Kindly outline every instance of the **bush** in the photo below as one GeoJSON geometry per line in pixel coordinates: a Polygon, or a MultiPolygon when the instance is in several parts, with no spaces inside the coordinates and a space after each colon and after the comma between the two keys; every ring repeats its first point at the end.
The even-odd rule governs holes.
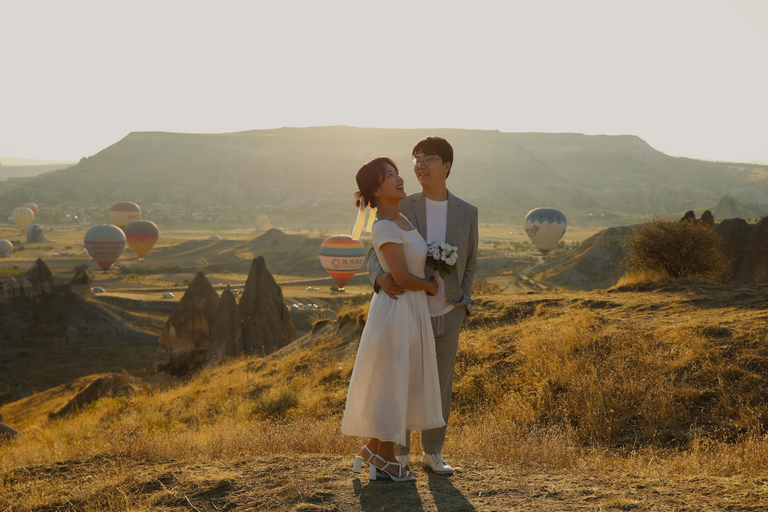
{"type": "Polygon", "coordinates": [[[504,290],[504,288],[496,283],[489,282],[485,279],[478,279],[473,282],[473,288],[472,292],[473,296],[476,295],[494,295],[502,293],[504,290]]]}
{"type": "Polygon", "coordinates": [[[692,277],[707,279],[718,279],[723,277],[729,265],[720,248],[721,238],[709,226],[695,222],[683,222],[657,219],[639,226],[636,235],[629,240],[628,245],[629,253],[627,263],[628,272],[638,274],[665,275],[673,279],[692,277]]]}

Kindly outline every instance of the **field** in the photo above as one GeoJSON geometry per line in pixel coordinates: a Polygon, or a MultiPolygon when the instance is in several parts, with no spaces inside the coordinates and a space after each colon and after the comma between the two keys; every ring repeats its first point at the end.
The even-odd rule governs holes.
{"type": "MultiPolygon", "coordinates": [[[[150,300],[161,299],[164,291],[173,292],[175,302],[181,298],[196,269],[214,263],[231,248],[260,236],[264,232],[243,228],[220,229],[214,226],[194,229],[181,227],[162,231],[157,244],[143,262],[139,262],[129,247],[108,272],[101,271],[82,246],[85,233],[90,226],[63,224],[45,229],[45,236],[50,242],[25,244],[26,238],[16,226],[0,225],[0,238],[12,241],[16,249],[13,258],[0,260],[0,269],[15,266],[25,269],[30,267],[37,258],[42,258],[55,274],[63,279],[72,277],[75,267],[86,265],[92,270],[93,285],[102,287],[110,294],[129,298],[150,300]],[[168,268],[174,266],[181,267],[171,272],[160,272],[146,275],[138,274],[122,274],[115,268],[120,266],[168,268]],[[53,253],[72,253],[74,256],[53,256],[53,253]],[[208,240],[211,235],[219,236],[221,240],[208,240]]],[[[513,253],[525,258],[525,266],[534,263],[539,256],[525,233],[522,225],[482,224],[480,228],[480,255],[484,260],[507,259],[513,253]],[[512,244],[524,245],[524,250],[512,248],[512,244]]],[[[300,269],[290,275],[271,271],[283,290],[284,296],[302,301],[326,302],[336,296],[328,291],[334,283],[317,265],[308,272],[300,269]]],[[[247,266],[239,271],[211,272],[207,276],[216,289],[222,289],[229,285],[234,289],[241,288],[247,276],[247,266]]],[[[484,269],[481,261],[479,276],[506,288],[519,287],[511,273],[497,272],[495,268],[484,269]]],[[[562,240],[567,247],[580,242],[596,233],[601,228],[573,226],[567,231],[562,240]]],[[[348,295],[370,292],[363,268],[356,279],[345,288],[348,295]]],[[[331,234],[325,233],[303,231],[287,233],[320,241],[331,234]]],[[[255,255],[238,253],[237,257],[246,263],[255,255]]]]}
{"type": "MultiPolygon", "coordinates": [[[[416,483],[371,482],[350,472],[352,457],[364,440],[342,436],[339,431],[346,389],[367,307],[346,304],[329,291],[330,281],[321,275],[278,274],[286,301],[314,302],[334,308],[337,320],[309,317],[311,333],[268,357],[245,357],[206,369],[171,388],[134,383],[130,396],[103,399],[60,419],[49,416],[100,375],[88,376],[0,407],[3,421],[24,433],[25,439],[0,443],[0,510],[26,511],[189,510],[363,511],[582,510],[764,510],[768,497],[768,285],[739,287],[695,282],[635,285],[628,283],[606,290],[583,292],[527,287],[515,278],[515,258],[495,267],[521,231],[505,226],[481,227],[482,284],[477,291],[475,314],[468,319],[461,337],[445,458],[459,470],[451,477],[436,476],[412,461],[416,483]]],[[[128,281],[115,272],[93,276],[109,295],[158,301],[163,289],[183,289],[190,272],[143,276],[128,281]]],[[[88,259],[83,256],[46,258],[47,248],[27,248],[2,266],[25,266],[41,256],[64,274],[88,259]]],[[[191,235],[180,231],[161,241],[158,255],[168,255],[191,235]]],[[[51,246],[75,246],[83,231],[56,231],[46,236],[61,239],[51,246]]],[[[210,273],[213,285],[242,284],[245,273],[210,273]]],[[[362,276],[359,283],[348,287],[347,298],[371,292],[362,276]]],[[[237,243],[253,235],[233,232],[221,237],[237,243]]],[[[591,231],[574,229],[572,243],[591,231]]],[[[419,454],[419,434],[415,434],[413,454],[419,454]]]]}

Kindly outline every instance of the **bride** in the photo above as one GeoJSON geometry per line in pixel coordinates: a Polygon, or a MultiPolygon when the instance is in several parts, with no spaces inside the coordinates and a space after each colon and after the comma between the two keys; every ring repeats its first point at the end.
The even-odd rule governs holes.
{"type": "Polygon", "coordinates": [[[394,451],[394,443],[405,444],[407,429],[420,431],[444,426],[441,403],[434,340],[426,297],[437,292],[436,278],[425,279],[427,244],[405,216],[399,213],[399,203],[406,195],[395,161],[385,157],[379,157],[365,164],[356,175],[360,201],[378,210],[372,230],[373,246],[385,272],[391,272],[395,280],[406,292],[395,300],[382,293],[374,294],[361,338],[349,387],[341,431],[346,435],[371,438],[355,458],[353,471],[360,473],[362,461],[369,465],[369,478],[385,477],[397,481],[415,480],[414,475],[398,464],[394,451]]]}

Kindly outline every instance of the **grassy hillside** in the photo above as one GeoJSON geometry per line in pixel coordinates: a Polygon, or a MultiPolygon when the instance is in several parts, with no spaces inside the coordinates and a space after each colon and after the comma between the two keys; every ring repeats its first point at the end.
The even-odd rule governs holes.
{"type": "Polygon", "coordinates": [[[143,375],[150,367],[159,332],[168,315],[159,311],[135,310],[114,307],[108,303],[62,291],[55,294],[32,298],[19,298],[0,304],[0,355],[0,394],[20,386],[31,392],[36,392],[95,373],[125,370],[143,375]]]}
{"type": "Polygon", "coordinates": [[[512,133],[474,130],[428,130],[366,129],[339,126],[314,128],[287,128],[226,134],[135,133],[70,168],[32,178],[0,183],[0,198],[10,205],[34,199],[39,203],[51,205],[108,205],[127,198],[145,206],[158,203],[194,208],[225,206],[269,215],[274,224],[292,228],[331,229],[351,223],[351,194],[356,188],[353,176],[362,163],[378,155],[391,155],[400,166],[407,192],[419,190],[410,164],[410,151],[416,141],[431,133],[445,137],[454,145],[456,156],[448,187],[456,194],[480,206],[482,222],[519,221],[532,207],[547,206],[562,208],[571,223],[584,224],[602,214],[601,221],[617,223],[631,222],[643,215],[672,213],[713,205],[726,194],[750,203],[762,203],[768,186],[768,166],[709,162],[666,156],[635,136],[588,136],[577,134],[512,133]]]}
{"type": "MultiPolygon", "coordinates": [[[[204,371],[182,384],[165,390],[147,387],[126,398],[104,398],[78,413],[55,421],[45,419],[46,401],[33,397],[0,408],[6,422],[20,429],[28,438],[0,445],[0,507],[16,510],[145,510],[161,508],[207,510],[454,510],[495,509],[557,510],[590,509],[759,510],[768,492],[768,349],[766,345],[766,287],[732,287],[691,283],[642,292],[616,289],[591,292],[528,292],[480,296],[461,339],[454,390],[454,404],[444,456],[463,469],[451,479],[432,476],[415,464],[417,484],[369,483],[350,474],[349,465],[362,440],[341,436],[339,426],[365,307],[340,313],[338,322],[319,321],[311,334],[271,356],[241,358],[204,371]]],[[[60,400],[66,389],[51,390],[51,400],[60,400]]]]}

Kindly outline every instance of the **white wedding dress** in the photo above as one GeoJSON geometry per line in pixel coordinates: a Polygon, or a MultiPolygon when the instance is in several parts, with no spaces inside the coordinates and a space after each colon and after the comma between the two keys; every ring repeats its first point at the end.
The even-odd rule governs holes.
{"type": "MultiPolygon", "coordinates": [[[[406,429],[420,431],[444,426],[440,394],[434,339],[425,291],[406,291],[394,301],[383,292],[375,293],[371,301],[367,320],[361,338],[347,396],[345,411],[341,429],[344,435],[371,437],[404,445],[406,441],[406,429]]],[[[379,247],[385,243],[402,243],[409,272],[424,278],[427,244],[415,228],[405,232],[394,221],[378,220],[372,230],[374,248],[384,272],[390,272],[379,247]]]]}

